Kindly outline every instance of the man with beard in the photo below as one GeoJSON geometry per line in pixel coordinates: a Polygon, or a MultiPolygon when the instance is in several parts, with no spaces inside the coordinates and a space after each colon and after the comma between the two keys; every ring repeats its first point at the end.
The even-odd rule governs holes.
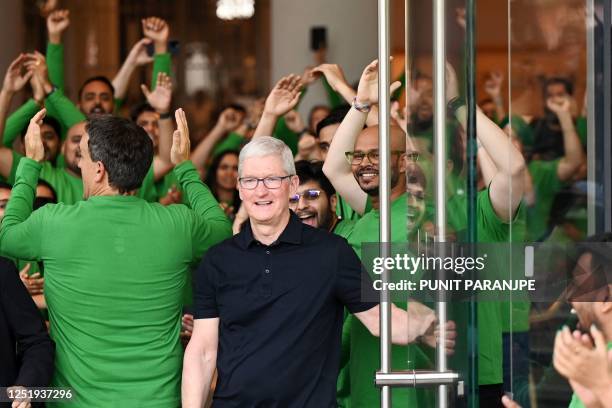
{"type": "MultiPolygon", "coordinates": [[[[379,153],[378,129],[374,127],[363,128],[370,107],[378,102],[378,63],[375,61],[364,70],[353,106],[336,132],[328,153],[324,171],[337,190],[341,187],[348,202],[363,203],[370,195],[374,209],[356,222],[348,237],[349,242],[360,255],[363,242],[377,242],[379,230],[379,153]],[[343,161],[345,155],[349,162],[343,161]]],[[[525,162],[520,152],[509,143],[506,134],[483,114],[477,111],[477,135],[484,149],[488,152],[497,170],[488,188],[477,195],[477,227],[479,240],[483,242],[505,242],[509,240],[511,223],[514,219],[522,197],[525,162]]],[[[391,241],[401,243],[412,241],[420,230],[424,220],[423,183],[414,169],[417,150],[400,128],[390,126],[391,188],[391,241]],[[406,176],[417,186],[407,191],[406,176]],[[418,195],[408,200],[412,194],[418,195]]],[[[479,303],[478,308],[479,320],[479,377],[481,406],[488,406],[493,399],[499,405],[502,388],[501,310],[497,304],[479,303]]],[[[350,360],[351,394],[350,401],[351,407],[368,407],[378,405],[380,391],[372,384],[371,373],[379,369],[378,340],[369,334],[359,322],[353,319],[350,335],[352,352],[359,353],[359,359],[350,360]]],[[[392,366],[397,369],[413,369],[419,359],[418,348],[408,348],[409,358],[406,360],[406,349],[394,348],[392,366]]],[[[418,403],[415,390],[399,389],[394,392],[394,405],[403,406],[418,403]]],[[[457,101],[458,87],[454,72],[449,67],[447,74],[447,96],[449,103],[457,101]]],[[[460,123],[465,123],[466,106],[460,106],[454,110],[460,123]]],[[[391,90],[399,84],[394,83],[391,90]]]]}
{"type": "Polygon", "coordinates": [[[26,127],[31,117],[44,105],[48,110],[48,114],[56,118],[62,126],[62,138],[67,130],[75,124],[85,120],[87,115],[116,114],[125,97],[131,76],[137,67],[153,62],[153,74],[152,85],[154,89],[158,73],[163,72],[170,76],[171,64],[171,57],[168,51],[169,26],[163,19],[152,17],[141,20],[144,38],[135,44],[121,68],[112,81],[105,76],[96,76],[86,79],[79,90],[77,104],[72,103],[64,94],[64,64],[63,47],[61,43],[61,34],[69,25],[68,10],[57,10],[51,14],[47,20],[50,40],[46,56],[37,52],[27,55],[31,61],[27,68],[33,70],[32,86],[34,97],[7,118],[7,124],[3,137],[3,145],[10,147],[15,138],[19,136],[19,131],[26,127]],[[155,52],[153,58],[146,53],[148,44],[153,44],[155,52]]]}
{"type": "Polygon", "coordinates": [[[300,218],[302,222],[316,228],[320,228],[344,237],[350,228],[350,221],[339,219],[336,214],[335,210],[337,202],[337,196],[335,190],[323,172],[321,162],[299,161],[295,163],[296,173],[300,183],[297,193],[290,197],[289,204],[289,208],[300,218]]]}

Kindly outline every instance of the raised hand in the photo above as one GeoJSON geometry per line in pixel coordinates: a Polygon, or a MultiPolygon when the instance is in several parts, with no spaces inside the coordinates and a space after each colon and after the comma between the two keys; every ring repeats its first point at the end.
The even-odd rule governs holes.
{"type": "Polygon", "coordinates": [[[157,17],[149,17],[142,20],[142,26],[145,37],[149,38],[154,41],[155,45],[155,49],[156,53],[165,53],[167,50],[167,43],[169,35],[169,27],[165,20],[157,17]]]}
{"type": "Polygon", "coordinates": [[[301,77],[301,81],[304,87],[308,86],[317,80],[317,77],[313,71],[313,68],[314,67],[310,66],[305,68],[303,72],[301,77]]]}
{"type": "Polygon", "coordinates": [[[409,108],[407,104],[402,111],[401,109],[399,101],[393,101],[391,105],[391,109],[390,114],[391,118],[394,119],[398,126],[407,134],[407,128],[410,117],[409,108]]]}
{"type": "Polygon", "coordinates": [[[324,75],[327,81],[334,91],[338,91],[341,85],[348,85],[342,69],[339,65],[335,64],[322,64],[312,69],[312,74],[316,76],[324,75]]]}
{"type": "Polygon", "coordinates": [[[144,84],[141,84],[141,89],[146,98],[148,103],[160,114],[167,113],[169,112],[172,96],[172,91],[173,87],[171,78],[165,73],[159,71],[157,78],[156,86],[154,91],[150,91],[144,84]]]}
{"type": "Polygon", "coordinates": [[[280,79],[278,83],[274,87],[267,98],[264,107],[264,114],[271,114],[277,117],[279,117],[285,114],[294,108],[298,103],[302,85],[300,80],[300,76],[293,74],[291,74],[280,79]]]}
{"type": "Polygon", "coordinates": [[[44,158],[44,147],[41,136],[41,127],[43,119],[46,114],[46,109],[42,109],[36,113],[29,123],[24,140],[26,156],[27,157],[41,163],[44,158]]]}
{"type": "Polygon", "coordinates": [[[49,14],[46,20],[49,39],[49,42],[55,44],[60,44],[62,34],[70,24],[69,15],[69,10],[55,10],[49,14]]]}
{"type": "Polygon", "coordinates": [[[491,72],[490,76],[485,82],[485,92],[494,100],[500,97],[501,93],[501,90],[504,78],[503,74],[499,71],[491,72]]]}
{"type": "Polygon", "coordinates": [[[3,90],[11,94],[15,93],[21,90],[30,79],[34,73],[30,70],[24,71],[26,62],[28,62],[30,58],[27,54],[20,54],[10,65],[6,72],[3,83],[3,90]]]}
{"type": "Polygon", "coordinates": [[[153,40],[149,38],[143,38],[136,43],[132,48],[126,59],[134,65],[139,66],[147,64],[153,62],[153,57],[149,56],[147,52],[147,45],[151,44],[153,40]]]}
{"type": "Polygon", "coordinates": [[[42,107],[46,95],[44,85],[40,78],[36,75],[32,75],[30,79],[30,85],[32,89],[32,97],[37,104],[42,107]]]}
{"type": "MultiPolygon", "coordinates": [[[[378,103],[378,88],[379,66],[378,60],[375,60],[366,67],[363,72],[359,82],[356,99],[359,103],[373,105],[378,103]]],[[[394,81],[390,87],[390,94],[391,94],[402,85],[399,81],[394,81]]]]}
{"type": "Polygon", "coordinates": [[[231,108],[226,108],[220,115],[217,123],[220,127],[224,133],[232,132],[241,124],[239,120],[239,116],[235,109],[231,108]]]}
{"type": "Polygon", "coordinates": [[[558,97],[550,97],[546,100],[546,104],[549,110],[553,112],[558,116],[567,115],[571,114],[571,103],[570,98],[562,96],[558,97]]]}
{"type": "Polygon", "coordinates": [[[189,160],[190,152],[190,143],[188,126],[185,114],[183,110],[180,108],[175,111],[175,117],[177,124],[177,130],[174,131],[173,136],[173,141],[171,149],[171,161],[175,166],[189,160]]]}

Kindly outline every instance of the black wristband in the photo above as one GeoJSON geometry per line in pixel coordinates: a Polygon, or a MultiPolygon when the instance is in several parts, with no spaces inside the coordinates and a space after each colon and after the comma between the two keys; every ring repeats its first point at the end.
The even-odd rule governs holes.
{"type": "Polygon", "coordinates": [[[172,117],[172,113],[170,112],[164,112],[166,113],[161,113],[159,114],[159,118],[160,120],[165,119],[170,119],[172,117]]]}
{"type": "Polygon", "coordinates": [[[454,116],[459,108],[460,108],[466,105],[465,104],[463,100],[459,97],[455,97],[453,98],[447,102],[447,111],[449,115],[453,115],[454,116]]]}

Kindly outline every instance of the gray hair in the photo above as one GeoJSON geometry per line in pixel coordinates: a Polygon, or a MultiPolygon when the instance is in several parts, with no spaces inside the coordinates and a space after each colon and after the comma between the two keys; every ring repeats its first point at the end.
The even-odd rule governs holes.
{"type": "Polygon", "coordinates": [[[295,175],[296,173],[293,155],[289,147],[282,141],[273,137],[267,136],[262,136],[254,138],[242,148],[239,155],[238,174],[241,178],[244,161],[249,158],[269,156],[277,156],[281,159],[284,169],[288,175],[295,175]]]}

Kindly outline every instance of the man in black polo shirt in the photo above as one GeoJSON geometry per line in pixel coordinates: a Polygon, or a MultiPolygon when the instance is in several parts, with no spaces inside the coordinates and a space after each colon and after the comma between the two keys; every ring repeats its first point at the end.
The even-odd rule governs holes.
{"type": "MultiPolygon", "coordinates": [[[[256,138],[244,147],[239,157],[239,190],[242,201],[249,216],[240,233],[209,250],[198,270],[196,279],[194,323],[193,335],[185,353],[182,389],[183,407],[200,407],[206,398],[215,368],[219,371],[213,402],[213,407],[334,407],[344,306],[374,334],[378,336],[379,324],[378,303],[361,302],[362,266],[357,256],[343,238],[303,224],[295,214],[289,211],[289,197],[296,194],[299,183],[290,149],[282,142],[266,136],[256,138]]],[[[400,344],[410,343],[425,335],[429,344],[434,345],[433,325],[435,318],[432,310],[416,305],[406,311],[393,307],[392,312],[393,324],[392,342],[400,344]]]]}

